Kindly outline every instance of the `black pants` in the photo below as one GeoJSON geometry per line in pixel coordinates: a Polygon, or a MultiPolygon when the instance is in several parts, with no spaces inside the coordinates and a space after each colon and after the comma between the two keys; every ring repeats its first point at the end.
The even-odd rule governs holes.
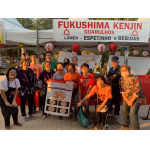
{"type": "Polygon", "coordinates": [[[77,104],[79,100],[78,95],[78,88],[74,89],[73,88],[72,96],[71,100],[74,99],[74,113],[72,109],[72,104],[70,104],[70,113],[73,113],[74,117],[77,117],[77,104]]]}
{"type": "Polygon", "coordinates": [[[39,96],[39,101],[41,102],[41,106],[43,111],[43,114],[41,115],[46,115],[48,114],[44,112],[45,107],[46,95],[42,96],[44,97],[39,96]]]}
{"type": "Polygon", "coordinates": [[[43,110],[41,109],[43,109],[43,105],[42,100],[40,97],[40,93],[38,93],[39,97],[39,109],[43,110]]]}
{"type": "MultiPolygon", "coordinates": [[[[91,114],[90,115],[89,106],[90,106],[90,100],[91,100],[91,98],[88,100],[88,103],[86,104],[83,103],[83,106],[84,106],[85,110],[82,109],[82,110],[85,116],[87,117],[90,123],[90,124],[93,124],[93,120],[92,120],[91,114]]],[[[82,100],[84,97],[81,98],[82,100]]],[[[83,108],[83,107],[82,108],[83,108]]]]}
{"type": "Polygon", "coordinates": [[[37,111],[36,110],[36,105],[34,99],[33,101],[33,110],[37,111]]]}
{"type": "MultiPolygon", "coordinates": [[[[34,96],[32,97],[28,97],[27,100],[28,98],[28,103],[29,115],[32,115],[32,112],[34,100],[34,96]]],[[[21,110],[22,116],[26,116],[25,109],[26,102],[26,98],[21,98],[21,110]]]]}
{"type": "Polygon", "coordinates": [[[113,86],[112,89],[112,96],[113,96],[108,109],[109,111],[113,111],[113,109],[112,105],[114,104],[115,105],[114,112],[115,114],[119,114],[120,109],[121,97],[119,86],[117,85],[118,86],[113,86]]]}
{"type": "MultiPolygon", "coordinates": [[[[4,118],[5,122],[5,126],[8,127],[10,126],[10,115],[6,115],[4,118]]],[[[14,123],[14,124],[18,124],[18,112],[12,115],[14,123]]]]}
{"type": "Polygon", "coordinates": [[[101,122],[103,126],[107,124],[107,112],[102,112],[104,113],[98,112],[97,113],[98,123],[100,126],[101,122]]]}

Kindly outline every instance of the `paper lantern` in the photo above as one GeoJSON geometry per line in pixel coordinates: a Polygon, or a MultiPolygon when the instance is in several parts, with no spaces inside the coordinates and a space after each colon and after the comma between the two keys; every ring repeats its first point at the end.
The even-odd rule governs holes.
{"type": "Polygon", "coordinates": [[[145,56],[149,55],[148,51],[145,51],[141,54],[144,56],[145,56]]]}
{"type": "Polygon", "coordinates": [[[138,50],[134,50],[133,53],[134,55],[138,55],[139,53],[139,51],[138,50]]]}
{"type": "Polygon", "coordinates": [[[109,50],[112,52],[113,52],[117,49],[117,45],[115,43],[111,43],[109,46],[109,50]]]}
{"type": "Polygon", "coordinates": [[[6,44],[0,44],[0,48],[3,48],[5,45],[6,44]]]}
{"type": "Polygon", "coordinates": [[[54,48],[54,45],[51,43],[47,43],[45,47],[47,48],[45,49],[49,52],[52,52],[54,48]]]}
{"type": "Polygon", "coordinates": [[[21,54],[25,56],[26,56],[26,53],[21,54]]]}
{"type": "Polygon", "coordinates": [[[72,45],[72,49],[74,52],[78,52],[80,48],[79,44],[74,44],[72,45]]]}
{"type": "MultiPolygon", "coordinates": [[[[130,51],[128,51],[128,56],[130,53],[130,51]]],[[[125,50],[124,53],[125,55],[125,50]]]]}
{"type": "Polygon", "coordinates": [[[19,47],[21,48],[26,44],[23,43],[18,43],[19,47]]]}
{"type": "Polygon", "coordinates": [[[118,56],[118,58],[121,54],[118,50],[115,54],[115,56],[118,56]]]}
{"type": "Polygon", "coordinates": [[[86,57],[87,55],[87,53],[86,52],[82,52],[82,57],[86,57]]]}
{"type": "Polygon", "coordinates": [[[104,52],[105,49],[105,45],[104,44],[100,44],[97,46],[97,50],[100,52],[104,52]]]}
{"type": "Polygon", "coordinates": [[[73,57],[77,55],[77,53],[73,51],[71,52],[73,53],[71,53],[73,57]]]}
{"type": "Polygon", "coordinates": [[[91,53],[90,56],[92,59],[95,59],[96,56],[95,53],[91,53]]]}

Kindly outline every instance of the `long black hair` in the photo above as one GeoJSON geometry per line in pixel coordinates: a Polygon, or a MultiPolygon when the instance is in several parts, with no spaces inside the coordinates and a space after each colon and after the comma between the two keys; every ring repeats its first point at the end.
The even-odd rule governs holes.
{"type": "Polygon", "coordinates": [[[15,70],[17,74],[17,69],[13,67],[11,67],[7,70],[6,75],[7,79],[9,80],[9,73],[11,70],[15,70]]]}
{"type": "Polygon", "coordinates": [[[68,64],[70,64],[70,60],[68,58],[65,58],[63,62],[64,69],[68,64]],[[67,59],[68,62],[65,62],[65,59],[67,59]]]}
{"type": "Polygon", "coordinates": [[[103,75],[98,75],[97,80],[100,79],[104,81],[104,85],[105,83],[105,79],[103,75]]]}
{"type": "Polygon", "coordinates": [[[68,73],[68,67],[71,66],[72,66],[73,70],[74,68],[74,73],[76,69],[74,64],[73,63],[69,63],[71,64],[68,64],[66,69],[68,73]]]}

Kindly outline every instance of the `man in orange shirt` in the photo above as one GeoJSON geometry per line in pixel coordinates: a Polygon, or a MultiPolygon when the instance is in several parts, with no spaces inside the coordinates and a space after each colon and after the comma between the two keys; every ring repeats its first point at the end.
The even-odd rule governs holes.
{"type": "Polygon", "coordinates": [[[72,106],[70,106],[70,116],[71,118],[73,114],[74,116],[74,119],[76,122],[77,118],[77,108],[78,98],[79,100],[78,95],[78,90],[79,84],[78,86],[80,75],[78,72],[75,72],[75,67],[73,63],[70,63],[67,68],[67,71],[69,71],[65,74],[64,79],[65,81],[69,81],[74,83],[73,85],[72,100],[74,97],[74,113],[73,113],[72,106]]]}
{"type": "MultiPolygon", "coordinates": [[[[32,62],[30,64],[29,69],[30,67],[33,71],[37,79],[38,79],[38,78],[40,74],[43,70],[40,64],[37,63],[37,54],[33,53],[35,54],[30,55],[32,56],[30,57],[32,62]]],[[[37,112],[36,111],[36,106],[34,101],[33,109],[33,113],[37,112]]],[[[42,110],[42,106],[40,100],[39,103],[39,110],[42,110]]]]}

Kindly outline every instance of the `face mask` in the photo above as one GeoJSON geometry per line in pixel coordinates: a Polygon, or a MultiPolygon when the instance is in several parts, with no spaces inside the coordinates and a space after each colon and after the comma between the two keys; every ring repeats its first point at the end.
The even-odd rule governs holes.
{"type": "Polygon", "coordinates": [[[123,72],[121,73],[122,77],[126,77],[125,78],[129,76],[129,72],[127,71],[125,72],[123,72]]]}

